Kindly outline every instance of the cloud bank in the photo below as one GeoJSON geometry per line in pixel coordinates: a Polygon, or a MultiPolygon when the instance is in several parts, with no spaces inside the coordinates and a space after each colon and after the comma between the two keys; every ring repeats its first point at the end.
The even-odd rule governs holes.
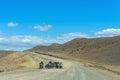
{"type": "MultiPolygon", "coordinates": [[[[54,37],[37,36],[27,35],[15,35],[7,37],[2,34],[0,34],[0,49],[9,50],[23,50],[31,48],[37,45],[49,45],[53,43],[61,43],[61,44],[69,41],[76,38],[89,38],[93,38],[93,37],[90,36],[89,34],[77,32],[70,32],[72,33],[68,33],[54,37]]],[[[92,34],[94,34],[94,39],[96,37],[109,37],[116,36],[120,35],[120,29],[113,28],[109,28],[107,29],[103,29],[105,30],[98,31],[94,33],[92,34]]]]}
{"type": "Polygon", "coordinates": [[[71,40],[75,38],[88,37],[86,34],[80,33],[68,33],[60,36],[58,36],[54,38],[46,37],[44,37],[40,36],[42,37],[27,35],[28,36],[23,36],[19,35],[7,37],[0,37],[0,49],[8,49],[6,50],[10,49],[14,49],[19,50],[27,49],[33,47],[37,45],[48,45],[54,43],[64,43],[71,40]]]}

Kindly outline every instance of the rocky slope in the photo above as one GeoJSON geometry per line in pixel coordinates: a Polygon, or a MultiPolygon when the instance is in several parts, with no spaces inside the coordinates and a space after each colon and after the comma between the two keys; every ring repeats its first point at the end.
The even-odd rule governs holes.
{"type": "Polygon", "coordinates": [[[51,55],[56,55],[68,58],[72,58],[77,60],[79,61],[83,60],[84,61],[90,62],[96,65],[104,66],[106,68],[111,69],[115,71],[120,71],[120,36],[115,36],[117,37],[100,38],[87,39],[85,38],[78,38],[68,42],[64,44],[55,44],[48,46],[38,46],[28,50],[30,51],[44,53],[53,54],[51,55]]]}

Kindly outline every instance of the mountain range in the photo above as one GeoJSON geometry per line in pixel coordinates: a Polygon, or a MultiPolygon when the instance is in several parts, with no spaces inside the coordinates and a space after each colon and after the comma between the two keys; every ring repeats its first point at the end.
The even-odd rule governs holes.
{"type": "Polygon", "coordinates": [[[114,36],[116,37],[111,37],[95,38],[77,38],[70,41],[66,43],[62,44],[55,43],[51,45],[47,46],[37,46],[31,49],[28,50],[30,51],[40,53],[52,55],[57,56],[64,58],[66,58],[79,61],[86,63],[90,63],[95,65],[93,66],[102,67],[100,68],[105,68],[105,69],[117,72],[120,72],[120,36],[114,36]]]}

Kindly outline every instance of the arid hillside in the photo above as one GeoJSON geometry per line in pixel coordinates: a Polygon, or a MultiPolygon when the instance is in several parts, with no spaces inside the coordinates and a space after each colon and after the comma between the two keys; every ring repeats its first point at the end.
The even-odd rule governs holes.
{"type": "Polygon", "coordinates": [[[83,38],[78,38],[68,42],[64,44],[53,44],[49,46],[38,46],[31,49],[29,51],[44,53],[55,55],[62,57],[74,59],[80,61],[84,61],[92,63],[96,65],[96,66],[100,66],[117,71],[119,70],[120,72],[120,36],[116,36],[116,37],[98,38],[89,39],[83,38]]]}
{"type": "Polygon", "coordinates": [[[17,70],[28,69],[34,69],[39,67],[39,62],[42,61],[47,62],[50,60],[48,59],[42,58],[35,56],[31,54],[25,53],[27,52],[23,52],[21,51],[22,52],[18,51],[0,51],[0,72],[7,71],[17,70]]]}

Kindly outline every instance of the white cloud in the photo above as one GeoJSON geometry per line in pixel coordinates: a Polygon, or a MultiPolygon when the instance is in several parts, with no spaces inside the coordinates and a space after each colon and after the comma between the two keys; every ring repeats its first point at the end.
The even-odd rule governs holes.
{"type": "Polygon", "coordinates": [[[51,27],[52,29],[52,25],[46,25],[44,26],[40,25],[36,25],[38,26],[34,26],[34,29],[41,31],[48,31],[51,27]]]}
{"type": "Polygon", "coordinates": [[[113,28],[109,28],[107,29],[106,29],[96,32],[95,35],[97,37],[111,37],[120,35],[120,29],[113,28]]]}
{"type": "Polygon", "coordinates": [[[4,41],[6,39],[1,37],[0,36],[0,41],[4,41]]]}
{"type": "Polygon", "coordinates": [[[75,32],[71,32],[73,33],[67,33],[61,36],[56,37],[56,40],[59,42],[63,43],[71,40],[77,38],[88,38],[89,36],[87,34],[83,33],[75,32]]]}
{"type": "Polygon", "coordinates": [[[67,33],[61,36],[53,37],[55,38],[49,37],[41,37],[28,35],[26,36],[17,35],[8,37],[0,37],[0,49],[9,49],[18,50],[22,49],[22,50],[26,49],[31,48],[37,45],[48,45],[54,43],[64,43],[71,40],[75,38],[79,38],[88,37],[86,34],[80,33],[67,33]]]}
{"type": "Polygon", "coordinates": [[[10,22],[8,24],[9,27],[14,27],[18,26],[18,23],[10,22]]]}
{"type": "MultiPolygon", "coordinates": [[[[0,49],[4,49],[15,50],[23,50],[34,47],[34,46],[39,45],[48,45],[54,43],[64,43],[76,38],[90,38],[90,36],[84,33],[76,32],[72,32],[70,33],[66,33],[60,36],[52,37],[45,37],[39,36],[25,35],[27,36],[23,35],[25,36],[21,35],[16,35],[7,37],[3,35],[0,35],[0,49]]],[[[94,36],[97,37],[108,37],[120,35],[120,29],[113,28],[109,28],[107,29],[106,29],[96,32],[94,36]]],[[[40,30],[41,31],[46,31],[51,28],[51,25],[46,25],[48,26],[37,26],[33,28],[40,30]]],[[[0,31],[0,34],[4,33],[0,31]]]]}
{"type": "MultiPolygon", "coordinates": [[[[23,50],[31,48],[37,45],[48,45],[54,43],[64,43],[76,38],[90,38],[90,36],[84,33],[76,32],[72,32],[70,33],[66,33],[60,36],[52,37],[48,37],[36,36],[28,35],[24,36],[20,35],[16,35],[8,37],[3,36],[5,35],[1,36],[0,37],[0,49],[4,49],[17,50],[23,50]]],[[[110,28],[109,29],[105,29],[97,32],[95,33],[95,37],[108,37],[120,35],[120,29],[110,28]]]]}

